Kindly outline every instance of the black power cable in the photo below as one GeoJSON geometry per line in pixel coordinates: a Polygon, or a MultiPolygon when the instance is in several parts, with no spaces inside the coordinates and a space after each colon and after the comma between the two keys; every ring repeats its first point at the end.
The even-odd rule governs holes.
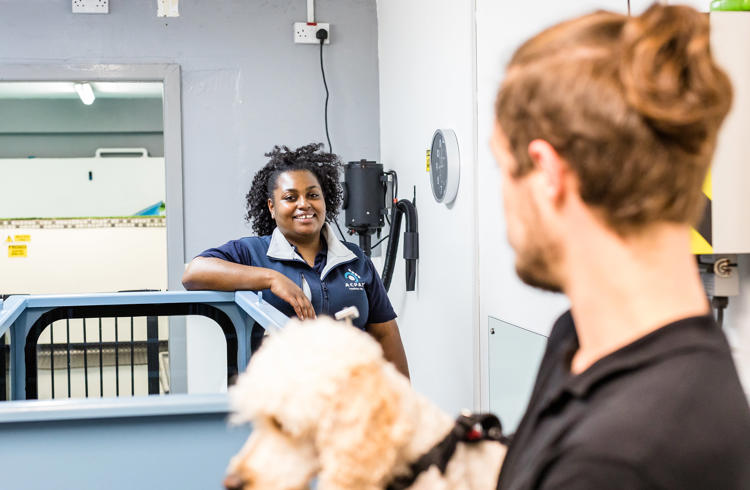
{"type": "MultiPolygon", "coordinates": [[[[323,46],[325,41],[328,37],[328,33],[326,29],[319,29],[316,33],[316,38],[320,40],[320,62],[322,77],[326,93],[324,116],[326,136],[330,153],[333,153],[332,147],[329,134],[328,119],[328,104],[330,96],[325,74],[323,59],[323,46]]],[[[337,221],[333,221],[341,237],[342,241],[348,242],[337,221]]]]}
{"type": "MultiPolygon", "coordinates": [[[[398,179],[397,174],[394,170],[384,172],[385,175],[391,175],[392,179],[391,194],[391,205],[395,206],[397,201],[396,197],[398,194],[398,179]]],[[[391,224],[390,218],[388,213],[386,213],[385,218],[390,228],[391,224]]]]}
{"type": "Polygon", "coordinates": [[[389,238],[390,235],[387,235],[381,239],[371,246],[372,250],[384,241],[389,238]]]}
{"type": "Polygon", "coordinates": [[[328,108],[329,96],[330,96],[325,75],[323,60],[323,46],[325,41],[328,37],[328,33],[326,29],[319,29],[316,33],[316,38],[320,40],[320,62],[322,77],[326,93],[324,116],[325,118],[325,125],[326,135],[330,153],[333,153],[332,147],[329,134],[328,121],[328,108]]]}
{"type": "Polygon", "coordinates": [[[390,288],[399,240],[402,215],[406,215],[406,229],[404,235],[403,255],[406,263],[406,291],[414,291],[416,280],[416,262],[419,257],[418,226],[417,210],[413,203],[403,198],[393,205],[391,216],[391,226],[382,276],[383,283],[387,292],[390,288]]]}
{"type": "Polygon", "coordinates": [[[340,227],[337,220],[334,220],[333,222],[338,230],[341,237],[342,241],[347,242],[349,241],[347,240],[346,240],[345,236],[340,227]]]}
{"type": "Polygon", "coordinates": [[[712,307],[716,309],[716,320],[718,327],[722,329],[723,325],[724,311],[728,305],[728,297],[724,296],[714,296],[711,301],[712,307]]]}
{"type": "Polygon", "coordinates": [[[392,171],[383,172],[387,175],[391,175],[393,184],[392,187],[392,200],[394,204],[396,201],[396,197],[398,194],[398,179],[397,174],[395,171],[391,170],[392,171]]]}

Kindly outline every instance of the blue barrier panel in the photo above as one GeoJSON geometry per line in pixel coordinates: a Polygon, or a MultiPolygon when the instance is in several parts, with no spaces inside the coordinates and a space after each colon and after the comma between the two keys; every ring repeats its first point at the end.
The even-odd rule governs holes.
{"type": "Polygon", "coordinates": [[[201,396],[197,395],[171,395],[123,399],[59,400],[44,402],[29,401],[0,403],[0,431],[0,487],[8,489],[40,490],[57,489],[93,490],[174,489],[219,489],[229,458],[240,449],[251,432],[247,426],[234,427],[228,426],[226,395],[201,396]]]}
{"type": "Polygon", "coordinates": [[[250,330],[255,322],[268,330],[282,329],[288,318],[262,300],[261,295],[246,291],[232,293],[203,291],[189,292],[159,292],[40,296],[13,296],[0,303],[0,336],[11,331],[12,401],[0,403],[0,488],[19,489],[132,489],[167,488],[196,489],[219,488],[230,457],[237,452],[249,435],[249,426],[232,427],[227,424],[228,403],[226,394],[206,395],[179,395],[115,398],[40,400],[25,400],[26,356],[25,341],[37,320],[59,308],[126,308],[135,305],[169,305],[200,304],[220,310],[231,320],[237,340],[237,369],[243,371],[249,358],[250,330]]]}

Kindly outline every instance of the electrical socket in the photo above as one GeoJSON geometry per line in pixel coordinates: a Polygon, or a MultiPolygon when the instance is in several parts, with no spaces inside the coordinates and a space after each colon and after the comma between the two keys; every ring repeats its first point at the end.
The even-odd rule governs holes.
{"type": "Polygon", "coordinates": [[[716,254],[701,257],[711,258],[709,263],[701,262],[705,267],[707,265],[714,270],[707,271],[701,268],[701,277],[707,296],[725,296],[729,297],[739,295],[740,282],[737,267],[737,254],[730,254],[722,255],[716,254]]]}
{"type": "Polygon", "coordinates": [[[324,29],[328,31],[328,37],[324,42],[324,44],[330,44],[331,35],[330,24],[326,23],[319,23],[309,24],[305,22],[296,22],[294,25],[294,42],[301,44],[320,44],[320,40],[316,38],[316,34],[319,29],[324,29]]]}
{"type": "Polygon", "coordinates": [[[109,14],[109,0],[72,0],[72,13],[84,13],[105,14],[109,14]]]}
{"type": "Polygon", "coordinates": [[[157,0],[157,17],[179,17],[179,0],[157,0]]]}

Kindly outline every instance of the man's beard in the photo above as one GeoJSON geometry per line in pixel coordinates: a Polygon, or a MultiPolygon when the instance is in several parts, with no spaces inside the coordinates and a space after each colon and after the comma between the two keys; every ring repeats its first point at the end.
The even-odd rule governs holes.
{"type": "Polygon", "coordinates": [[[552,271],[551,265],[554,261],[559,260],[559,248],[551,244],[542,247],[538,241],[523,253],[517,253],[515,266],[516,272],[520,279],[525,283],[533,287],[552,292],[562,292],[562,284],[552,271]]]}

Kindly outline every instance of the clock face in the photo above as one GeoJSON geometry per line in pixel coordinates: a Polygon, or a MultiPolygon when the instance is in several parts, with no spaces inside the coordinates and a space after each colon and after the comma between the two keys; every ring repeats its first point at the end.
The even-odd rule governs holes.
{"type": "Polygon", "coordinates": [[[439,202],[442,202],[445,196],[448,177],[448,158],[445,139],[443,133],[438,130],[433,138],[430,156],[430,168],[432,188],[435,199],[439,202]]]}
{"type": "Polygon", "coordinates": [[[430,153],[430,176],[433,195],[436,201],[449,205],[456,199],[458,189],[460,168],[460,157],[457,139],[454,131],[449,129],[438,129],[433,136],[430,153]]]}

